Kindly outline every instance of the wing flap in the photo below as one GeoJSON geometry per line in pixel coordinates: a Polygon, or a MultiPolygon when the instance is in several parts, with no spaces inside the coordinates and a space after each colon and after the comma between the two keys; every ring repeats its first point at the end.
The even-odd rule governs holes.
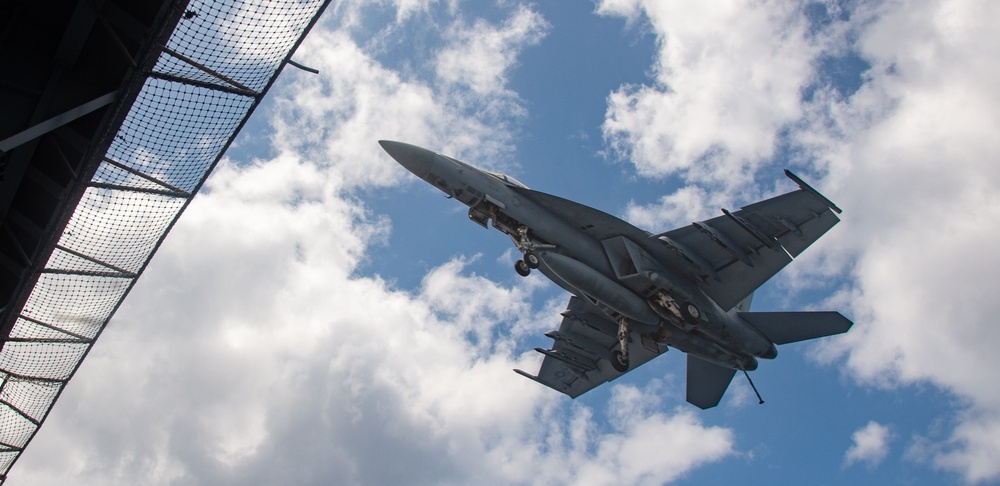
{"type": "Polygon", "coordinates": [[[706,361],[691,354],[687,354],[687,387],[686,398],[688,402],[703,409],[711,408],[717,406],[735,374],[735,370],[706,361]]]}
{"type": "MultiPolygon", "coordinates": [[[[618,326],[591,304],[574,296],[570,300],[558,331],[551,331],[545,335],[553,339],[553,349],[537,349],[544,357],[537,376],[518,370],[514,370],[520,374],[574,398],[606,382],[614,380],[624,374],[613,369],[608,358],[611,352],[618,344],[616,337],[618,326]]],[[[638,333],[632,332],[630,336],[633,344],[629,349],[631,365],[630,371],[666,351],[666,347],[661,345],[637,345],[643,341],[638,333]]]]}

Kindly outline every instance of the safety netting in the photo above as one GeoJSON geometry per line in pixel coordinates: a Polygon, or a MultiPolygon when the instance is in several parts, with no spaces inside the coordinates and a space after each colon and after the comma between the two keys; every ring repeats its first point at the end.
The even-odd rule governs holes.
{"type": "Polygon", "coordinates": [[[143,85],[109,146],[60,237],[0,351],[0,484],[45,420],[59,396],[171,228],[210,173],[330,0],[195,1],[175,3],[180,19],[165,45],[155,46],[153,67],[139,81],[143,85]]]}

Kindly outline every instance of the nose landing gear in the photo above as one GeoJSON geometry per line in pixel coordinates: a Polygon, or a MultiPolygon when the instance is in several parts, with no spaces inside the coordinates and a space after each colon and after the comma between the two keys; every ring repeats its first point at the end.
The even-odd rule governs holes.
{"type": "Polygon", "coordinates": [[[529,251],[524,254],[524,258],[523,260],[526,265],[531,269],[535,269],[539,267],[540,261],[538,257],[535,253],[529,251]]]}
{"type": "Polygon", "coordinates": [[[523,254],[523,259],[514,263],[515,271],[520,275],[525,277],[529,275],[531,270],[538,268],[540,264],[540,259],[534,250],[555,248],[555,245],[535,242],[528,235],[529,231],[526,226],[520,226],[517,230],[517,235],[510,235],[516,246],[523,254]]]}
{"type": "Polygon", "coordinates": [[[523,259],[515,262],[515,270],[520,276],[527,277],[532,269],[538,268],[540,261],[537,255],[531,252],[526,252],[523,259]]]}

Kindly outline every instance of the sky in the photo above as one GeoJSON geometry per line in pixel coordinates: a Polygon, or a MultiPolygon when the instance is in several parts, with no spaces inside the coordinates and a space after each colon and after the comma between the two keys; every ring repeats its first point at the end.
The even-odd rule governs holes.
{"type": "Polygon", "coordinates": [[[10,474],[7,484],[720,484],[1000,484],[1000,344],[997,224],[1000,213],[1000,89],[1000,43],[996,36],[1000,3],[988,1],[683,1],[619,0],[567,2],[387,0],[333,2],[293,58],[321,74],[288,68],[179,221],[10,474]],[[601,209],[657,233],[796,188],[781,172],[790,168],[844,209],[841,222],[756,293],[753,310],[837,309],[856,322],[847,335],[780,347],[778,358],[752,373],[766,404],[758,405],[744,379],[735,379],[719,407],[704,412],[684,402],[685,356],[674,351],[575,400],[519,376],[510,369],[538,370],[546,331],[557,328],[568,295],[537,274],[521,279],[511,268],[518,255],[505,235],[469,223],[465,208],[400,168],[376,143],[380,138],[409,142],[512,176],[532,187],[601,209]]]}

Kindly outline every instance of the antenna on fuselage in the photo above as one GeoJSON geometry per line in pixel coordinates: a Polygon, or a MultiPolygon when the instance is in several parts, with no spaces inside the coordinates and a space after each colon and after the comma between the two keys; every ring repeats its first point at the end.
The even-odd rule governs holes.
{"type": "Polygon", "coordinates": [[[761,396],[755,386],[746,369],[741,366],[740,368],[743,372],[745,376],[757,397],[759,401],[759,404],[763,404],[764,402],[761,396]]]}

